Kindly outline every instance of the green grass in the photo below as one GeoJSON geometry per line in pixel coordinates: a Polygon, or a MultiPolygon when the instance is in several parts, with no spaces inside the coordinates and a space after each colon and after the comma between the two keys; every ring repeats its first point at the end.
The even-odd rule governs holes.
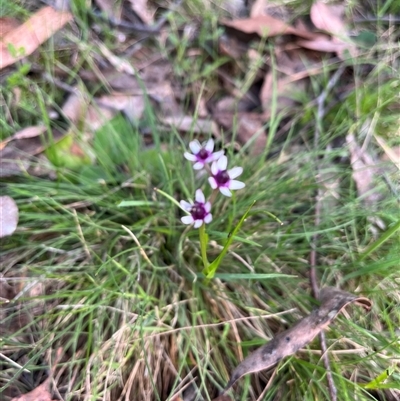
{"type": "MultiPolygon", "coordinates": [[[[202,269],[198,233],[180,223],[181,210],[154,189],[160,189],[178,200],[192,198],[200,184],[209,191],[204,177],[199,179],[182,154],[194,133],[182,136],[173,129],[165,133],[158,125],[152,103],[147,103],[143,126],[151,126],[152,146],[145,146],[141,130],[119,114],[99,130],[93,140],[87,141],[77,125],[75,138],[91,159],[66,161],[64,152],[49,148],[48,174],[38,177],[28,173],[6,179],[0,190],[16,200],[21,214],[16,234],[1,241],[1,285],[17,297],[1,306],[0,353],[14,362],[0,358],[0,392],[6,401],[18,393],[34,389],[46,376],[57,349],[62,348],[62,357],[54,378],[58,392],[66,400],[169,400],[183,388],[207,399],[213,399],[226,384],[233,369],[246,355],[310,312],[317,302],[310,296],[309,257],[316,233],[318,258],[317,272],[321,286],[334,286],[369,297],[374,305],[369,314],[355,306],[348,307],[326,331],[331,366],[339,400],[393,400],[400,395],[399,307],[400,279],[398,264],[400,249],[399,234],[398,173],[392,171],[390,162],[380,162],[387,176],[378,175],[374,191],[383,194],[379,202],[367,207],[357,193],[343,137],[352,129],[361,144],[366,127],[377,117],[377,131],[391,146],[400,145],[396,132],[398,124],[398,60],[386,49],[387,58],[378,58],[369,52],[372,72],[355,69],[355,90],[337,103],[341,90],[336,88],[328,100],[335,104],[322,121],[319,145],[314,149],[313,136],[317,112],[314,100],[325,88],[328,80],[325,70],[311,81],[313,93],[304,94],[302,106],[288,114],[294,123],[289,135],[283,140],[272,135],[286,115],[278,114],[269,122],[270,140],[265,153],[254,158],[245,147],[238,150],[224,136],[217,146],[225,146],[231,165],[242,165],[245,188],[230,199],[219,196],[213,206],[213,221],[207,228],[210,238],[208,257],[211,262],[219,255],[227,237],[250,205],[256,201],[217,272],[216,278],[207,283],[199,275],[202,269]],[[315,227],[316,193],[323,183],[336,182],[338,197],[323,200],[320,225],[315,227]],[[391,366],[395,368],[390,376],[373,390],[362,387],[391,366]],[[387,228],[372,230],[372,218],[380,218],[387,228]],[[123,201],[133,202],[132,207],[120,207],[123,201]],[[322,183],[315,178],[319,171],[322,183]]],[[[230,393],[235,399],[256,400],[271,379],[263,400],[323,400],[330,398],[318,340],[270,370],[244,377],[230,393]]],[[[204,11],[204,26],[194,42],[179,41],[180,27],[189,23],[198,2],[177,16],[171,15],[174,38],[167,49],[175,74],[188,88],[204,87],[205,96],[220,90],[216,66],[231,62],[214,52],[219,30],[214,13],[204,11]],[[187,54],[194,46],[201,51],[189,66],[187,54]]],[[[50,128],[65,128],[65,122],[48,120],[47,108],[59,109],[63,96],[60,89],[42,81],[41,74],[29,74],[20,67],[1,91],[13,118],[1,118],[5,137],[28,125],[44,122],[50,128]],[[22,89],[21,104],[12,104],[12,89],[22,89]]],[[[50,42],[41,49],[39,63],[51,75],[54,65],[65,70],[72,85],[79,69],[95,65],[96,46],[85,42],[90,36],[87,17],[90,13],[75,1],[83,42],[76,47],[77,67],[72,68],[50,42]]],[[[253,74],[239,69],[234,81],[238,88],[248,88],[253,74]]],[[[89,99],[107,88],[81,84],[89,99]]],[[[373,139],[368,148],[378,157],[382,151],[373,139]]],[[[383,43],[376,44],[376,54],[384,54],[383,43]]],[[[191,113],[189,101],[181,100],[191,113]]]]}

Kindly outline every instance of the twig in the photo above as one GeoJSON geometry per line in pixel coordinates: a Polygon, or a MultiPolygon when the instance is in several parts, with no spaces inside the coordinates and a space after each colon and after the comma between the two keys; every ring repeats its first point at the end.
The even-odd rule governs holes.
{"type": "MultiPolygon", "coordinates": [[[[314,136],[314,149],[318,150],[322,121],[326,113],[325,106],[325,102],[328,95],[339,79],[345,69],[345,65],[341,65],[329,81],[327,86],[317,98],[317,112],[314,136]]],[[[319,335],[323,361],[327,374],[328,387],[331,401],[337,401],[337,390],[334,383],[327,350],[325,335],[322,330],[319,335]]],[[[317,261],[317,249],[318,235],[317,233],[313,235],[311,242],[310,263],[310,280],[313,296],[318,300],[319,292],[319,287],[316,269],[317,261]]],[[[319,187],[316,198],[315,219],[314,225],[316,229],[319,227],[321,220],[321,213],[323,190],[319,187]]],[[[319,166],[317,160],[316,171],[316,176],[319,177],[319,166]]]]}

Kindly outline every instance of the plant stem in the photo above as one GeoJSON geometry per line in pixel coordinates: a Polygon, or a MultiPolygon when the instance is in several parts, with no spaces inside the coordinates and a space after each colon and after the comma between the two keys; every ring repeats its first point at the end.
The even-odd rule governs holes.
{"type": "Polygon", "coordinates": [[[209,263],[207,257],[207,250],[208,236],[205,230],[205,224],[202,224],[199,229],[199,235],[200,243],[201,255],[204,267],[203,271],[207,271],[209,266],[209,263]]]}

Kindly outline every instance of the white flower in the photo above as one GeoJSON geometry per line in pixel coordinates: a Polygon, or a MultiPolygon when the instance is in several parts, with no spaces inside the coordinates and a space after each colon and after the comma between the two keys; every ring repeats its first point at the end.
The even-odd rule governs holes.
{"type": "Polygon", "coordinates": [[[213,152],[214,148],[214,141],[210,138],[205,144],[201,145],[198,140],[191,141],[189,144],[190,150],[191,148],[192,153],[186,152],[184,153],[184,157],[188,160],[194,162],[193,168],[196,170],[202,169],[206,163],[209,163],[218,160],[224,153],[223,149],[222,151],[213,152]]]}
{"type": "Polygon", "coordinates": [[[242,182],[234,179],[241,175],[243,171],[243,167],[235,167],[227,171],[227,166],[228,162],[226,156],[221,156],[218,160],[213,162],[211,169],[212,176],[208,178],[210,185],[214,190],[218,188],[223,195],[230,197],[232,197],[231,190],[243,189],[246,185],[242,182]]]}
{"type": "Polygon", "coordinates": [[[190,214],[181,218],[181,221],[185,224],[190,224],[194,223],[194,228],[199,228],[203,223],[207,224],[212,221],[211,208],[211,203],[206,201],[203,193],[201,189],[197,189],[195,195],[195,202],[192,204],[183,200],[180,201],[180,205],[181,205],[183,209],[190,213],[190,214]]]}

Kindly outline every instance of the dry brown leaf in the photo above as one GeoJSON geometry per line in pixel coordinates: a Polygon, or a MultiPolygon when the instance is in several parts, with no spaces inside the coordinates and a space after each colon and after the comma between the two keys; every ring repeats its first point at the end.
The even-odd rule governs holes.
{"type": "Polygon", "coordinates": [[[95,131],[103,126],[107,122],[114,117],[118,109],[106,106],[107,105],[97,104],[96,99],[90,104],[87,98],[80,92],[77,91],[69,96],[62,108],[63,114],[75,125],[83,125],[79,127],[83,131],[95,131]]]}
{"type": "Polygon", "coordinates": [[[20,22],[17,19],[9,17],[1,17],[0,20],[0,40],[8,33],[20,26],[20,22]]]}
{"type": "Polygon", "coordinates": [[[357,144],[354,134],[350,133],[346,136],[346,141],[349,149],[351,165],[353,170],[353,178],[356,184],[358,196],[361,197],[364,203],[369,206],[373,206],[381,199],[382,195],[376,191],[375,178],[376,174],[380,174],[378,167],[371,156],[357,144]]]}
{"type": "Polygon", "coordinates": [[[53,399],[50,393],[51,378],[54,376],[55,370],[61,359],[63,351],[60,347],[56,353],[56,357],[51,370],[49,377],[41,384],[37,387],[31,391],[27,393],[14,398],[10,401],[58,401],[53,399]]]}
{"type": "Polygon", "coordinates": [[[323,30],[335,36],[341,36],[345,35],[346,29],[346,25],[340,15],[344,13],[339,13],[337,7],[330,5],[326,4],[321,1],[316,1],[312,6],[310,12],[310,16],[313,23],[318,29],[323,30]]]}
{"type": "Polygon", "coordinates": [[[83,119],[87,110],[88,99],[77,89],[76,91],[70,94],[65,102],[62,107],[62,111],[64,115],[71,123],[76,124],[83,119]]]}
{"type": "Polygon", "coordinates": [[[342,54],[345,50],[349,48],[349,44],[343,41],[337,40],[332,40],[328,38],[319,38],[310,41],[304,40],[299,40],[295,43],[304,48],[321,52],[333,53],[342,54]]]}
{"type": "Polygon", "coordinates": [[[18,207],[16,203],[11,197],[7,196],[0,196],[0,238],[11,235],[13,234],[17,227],[19,215],[18,207]]]}
{"type": "Polygon", "coordinates": [[[208,119],[195,119],[191,116],[172,116],[170,117],[165,117],[160,119],[163,124],[174,127],[179,131],[186,132],[190,132],[198,134],[205,133],[217,133],[218,131],[216,124],[212,121],[208,119]]]}
{"type": "Polygon", "coordinates": [[[54,401],[49,391],[50,379],[51,378],[48,378],[40,385],[28,393],[24,394],[21,395],[12,399],[11,401],[54,401]]]}
{"type": "Polygon", "coordinates": [[[54,33],[60,29],[73,18],[71,14],[67,12],[59,12],[50,7],[44,7],[29,18],[26,22],[7,33],[3,38],[0,44],[0,69],[10,65],[23,58],[31,54],[43,43],[51,37],[54,33]],[[16,54],[12,54],[15,50],[16,54]]]}
{"type": "Polygon", "coordinates": [[[132,122],[136,122],[141,119],[142,116],[145,109],[145,99],[143,95],[134,96],[122,94],[117,92],[114,92],[108,95],[104,95],[99,98],[95,99],[96,103],[102,107],[105,107],[114,110],[122,111],[132,122]]]}
{"type": "Polygon", "coordinates": [[[239,379],[246,374],[256,372],[270,368],[279,362],[285,357],[293,354],[313,340],[323,329],[327,327],[346,305],[353,302],[363,307],[368,310],[371,308],[371,301],[366,298],[357,296],[331,287],[326,287],[321,290],[319,298],[321,302],[320,307],[312,311],[311,314],[298,321],[293,327],[279,334],[268,343],[255,351],[245,358],[233,372],[229,381],[223,392],[225,392],[239,379]]]}
{"type": "Polygon", "coordinates": [[[138,16],[142,21],[144,23],[150,25],[154,23],[154,12],[149,9],[147,0],[129,0],[130,3],[133,10],[138,16]]]}
{"type": "MultiPolygon", "coordinates": [[[[32,156],[39,154],[44,150],[49,141],[43,139],[44,132],[40,135],[22,139],[17,139],[7,144],[7,145],[4,149],[0,149],[0,177],[6,177],[21,173],[29,167],[32,156]]],[[[53,130],[52,135],[52,144],[63,138],[64,134],[56,130],[53,130]]]]}
{"type": "Polygon", "coordinates": [[[238,19],[230,21],[228,20],[223,20],[222,24],[248,34],[256,34],[262,37],[271,37],[286,34],[290,34],[311,40],[316,36],[313,33],[292,27],[284,22],[268,15],[260,15],[252,18],[244,19],[238,19]]]}
{"type": "Polygon", "coordinates": [[[310,16],[314,25],[319,29],[327,32],[333,36],[331,41],[320,38],[316,38],[310,42],[300,41],[298,44],[303,47],[313,50],[332,52],[335,52],[343,60],[346,49],[351,55],[356,56],[356,47],[349,41],[347,33],[346,25],[343,19],[344,14],[344,10],[343,6],[329,5],[317,0],[311,7],[310,16]]]}
{"type": "Polygon", "coordinates": [[[45,132],[47,128],[44,126],[32,126],[23,129],[17,132],[13,135],[0,142],[0,150],[4,149],[4,148],[7,144],[8,143],[14,140],[32,138],[37,136],[45,132]]]}

